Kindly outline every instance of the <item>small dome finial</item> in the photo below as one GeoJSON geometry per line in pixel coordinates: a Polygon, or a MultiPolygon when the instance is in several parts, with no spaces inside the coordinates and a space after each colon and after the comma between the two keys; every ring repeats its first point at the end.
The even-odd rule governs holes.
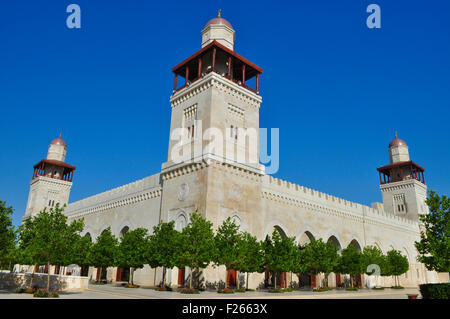
{"type": "Polygon", "coordinates": [[[61,140],[62,133],[61,131],[59,137],[61,140]]]}
{"type": "Polygon", "coordinates": [[[395,139],[399,138],[397,136],[397,131],[395,131],[395,139]]]}
{"type": "Polygon", "coordinates": [[[219,9],[218,12],[218,16],[220,19],[221,15],[221,9],[219,9]]]}

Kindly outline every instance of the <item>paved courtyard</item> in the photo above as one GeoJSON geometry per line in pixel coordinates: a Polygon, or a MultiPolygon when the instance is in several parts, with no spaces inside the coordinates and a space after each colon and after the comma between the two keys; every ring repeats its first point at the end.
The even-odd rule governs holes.
{"type": "MultiPolygon", "coordinates": [[[[206,291],[199,294],[190,295],[182,294],[178,292],[160,292],[150,288],[128,288],[120,287],[108,284],[109,285],[89,285],[89,289],[81,292],[63,292],[59,295],[61,299],[200,299],[238,299],[240,298],[251,299],[319,299],[323,298],[330,299],[407,299],[407,294],[420,294],[418,288],[409,288],[398,290],[387,288],[384,290],[378,290],[362,289],[358,291],[333,290],[326,292],[298,291],[279,293],[271,293],[264,291],[228,294],[219,294],[213,291],[206,291]]],[[[18,294],[13,292],[0,290],[0,299],[33,299],[33,296],[29,294],[18,294]]]]}

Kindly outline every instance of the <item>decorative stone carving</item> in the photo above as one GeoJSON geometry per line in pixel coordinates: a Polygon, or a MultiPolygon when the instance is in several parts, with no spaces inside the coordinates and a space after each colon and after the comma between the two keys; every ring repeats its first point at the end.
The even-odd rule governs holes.
{"type": "Polygon", "coordinates": [[[189,187],[187,183],[184,183],[179,186],[178,195],[178,200],[180,201],[184,201],[189,192],[189,187]]]}
{"type": "Polygon", "coordinates": [[[233,184],[229,193],[229,198],[233,200],[240,201],[241,197],[242,197],[242,193],[241,189],[238,184],[233,184]]]}

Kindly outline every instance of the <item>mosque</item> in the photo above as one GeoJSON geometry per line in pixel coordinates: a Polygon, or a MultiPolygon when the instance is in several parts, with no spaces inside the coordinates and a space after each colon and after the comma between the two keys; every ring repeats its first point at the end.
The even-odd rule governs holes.
{"type": "MultiPolygon", "coordinates": [[[[299,245],[318,237],[331,242],[339,249],[352,245],[359,249],[372,244],[378,247],[385,253],[393,248],[402,252],[409,260],[410,270],[400,278],[402,286],[416,286],[421,283],[448,281],[448,275],[429,271],[416,260],[417,254],[414,243],[420,239],[418,215],[428,213],[428,208],[424,201],[427,195],[424,169],[411,160],[407,144],[396,136],[389,144],[389,164],[378,168],[382,203],[373,203],[370,207],[270,176],[259,162],[242,161],[226,156],[217,148],[207,148],[202,134],[209,128],[215,128],[236,138],[226,139],[226,147],[243,148],[236,142],[238,132],[252,130],[258,133],[248,136],[249,143],[259,147],[259,111],[262,99],[259,93],[259,83],[262,69],[234,51],[235,31],[230,23],[219,15],[207,23],[201,32],[201,49],[174,67],[174,85],[171,97],[171,136],[177,128],[185,128],[189,134],[183,146],[200,143],[202,152],[189,154],[191,161],[174,161],[171,155],[178,145],[175,140],[169,139],[168,159],[156,174],[78,201],[69,203],[69,196],[76,167],[65,163],[67,145],[61,136],[50,143],[47,157],[34,165],[25,217],[36,215],[45,207],[68,203],[64,213],[68,216],[69,221],[85,218],[84,234],[89,234],[94,241],[108,226],[118,238],[129,230],[144,227],[150,230],[161,221],[175,221],[176,228],[180,230],[189,223],[190,215],[196,210],[213,223],[215,229],[229,216],[242,228],[262,240],[276,228],[283,236],[294,236],[299,245]]],[[[130,273],[125,269],[113,267],[103,270],[90,267],[81,273],[95,279],[100,278],[115,282],[126,281],[130,273]]],[[[206,285],[226,280],[233,286],[240,274],[217,267],[210,266],[201,271],[206,285]]],[[[159,284],[163,269],[146,267],[135,271],[134,280],[137,284],[150,286],[159,284]]],[[[315,287],[324,276],[280,274],[281,286],[293,285],[315,287]]],[[[184,285],[190,275],[190,269],[176,269],[168,270],[168,283],[175,287],[184,285]]],[[[249,289],[271,285],[268,274],[252,273],[249,278],[249,289]]],[[[341,286],[345,279],[345,275],[331,273],[329,277],[329,286],[341,286]]],[[[358,285],[364,285],[366,278],[358,276],[358,285]]],[[[383,278],[381,284],[392,285],[389,278],[383,278]]],[[[247,155],[252,151],[246,143],[243,150],[247,155]]]]}

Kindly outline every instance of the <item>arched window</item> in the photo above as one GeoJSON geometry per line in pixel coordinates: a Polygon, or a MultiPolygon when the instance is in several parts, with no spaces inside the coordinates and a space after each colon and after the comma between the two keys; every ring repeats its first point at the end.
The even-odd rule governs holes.
{"type": "Polygon", "coordinates": [[[123,238],[125,234],[129,231],[129,227],[127,226],[125,226],[125,228],[124,226],[120,232],[120,237],[123,238]]]}
{"type": "Polygon", "coordinates": [[[301,245],[305,245],[303,244],[309,243],[316,238],[310,233],[312,232],[306,231],[300,236],[299,240],[299,244],[301,245]]]}
{"type": "Polygon", "coordinates": [[[339,253],[341,249],[341,245],[337,238],[333,235],[332,237],[331,235],[327,241],[327,243],[332,243],[335,248],[336,248],[339,253]]]}
{"type": "Polygon", "coordinates": [[[281,236],[282,237],[284,238],[288,236],[286,234],[280,226],[276,225],[275,227],[274,225],[274,229],[278,231],[278,232],[281,236]]]}
{"type": "Polygon", "coordinates": [[[350,242],[349,246],[351,245],[355,247],[357,250],[361,252],[362,250],[360,245],[356,239],[354,239],[350,242]]]}
{"type": "Polygon", "coordinates": [[[176,230],[181,232],[182,231],[185,226],[186,228],[187,223],[187,219],[185,215],[184,214],[180,214],[177,218],[175,222],[175,228],[176,230]]]}
{"type": "Polygon", "coordinates": [[[240,227],[241,225],[241,219],[238,217],[240,216],[234,215],[231,218],[232,222],[233,222],[238,226],[240,227]]]}

